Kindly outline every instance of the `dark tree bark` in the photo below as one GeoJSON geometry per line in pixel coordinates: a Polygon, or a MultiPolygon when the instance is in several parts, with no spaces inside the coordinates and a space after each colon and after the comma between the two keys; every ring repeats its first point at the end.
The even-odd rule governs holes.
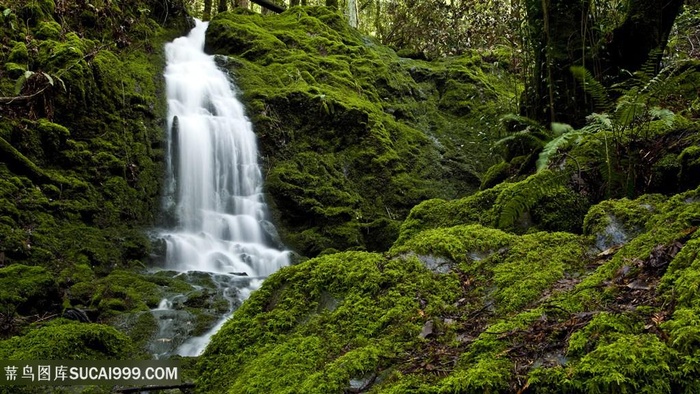
{"type": "Polygon", "coordinates": [[[204,5],[203,20],[207,21],[211,19],[212,4],[212,0],[204,0],[204,5]]]}
{"type": "Polygon", "coordinates": [[[545,124],[552,122],[575,123],[588,113],[586,98],[579,91],[578,84],[569,71],[570,65],[581,64],[581,60],[587,58],[584,32],[590,23],[588,16],[589,0],[528,0],[527,7],[530,40],[534,54],[534,62],[532,72],[526,88],[522,111],[524,115],[545,124]]]}
{"type": "Polygon", "coordinates": [[[652,60],[658,67],[676,17],[680,13],[684,0],[637,0],[632,2],[626,19],[623,24],[614,30],[607,52],[602,55],[603,62],[607,67],[604,74],[617,78],[622,70],[633,72],[640,70],[645,63],[652,60]],[[650,55],[655,58],[650,59],[650,55]]]}
{"type": "Polygon", "coordinates": [[[521,114],[545,124],[556,122],[568,123],[575,127],[583,126],[586,116],[592,112],[596,103],[586,94],[580,81],[575,78],[570,70],[572,66],[583,66],[605,86],[620,82],[630,75],[622,70],[632,72],[640,70],[644,64],[650,61],[659,64],[673,24],[682,7],[683,0],[631,0],[625,21],[606,36],[598,37],[593,34],[592,22],[589,18],[591,0],[527,0],[527,14],[531,47],[534,61],[522,102],[521,114]],[[597,48],[594,53],[590,48],[597,48]]]}
{"type": "Polygon", "coordinates": [[[227,0],[219,0],[217,10],[217,12],[226,12],[227,10],[227,0]]]}

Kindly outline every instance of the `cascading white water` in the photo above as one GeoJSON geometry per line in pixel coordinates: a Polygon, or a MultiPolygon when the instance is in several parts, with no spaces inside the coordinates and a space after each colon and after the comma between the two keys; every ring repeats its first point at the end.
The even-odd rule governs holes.
{"type": "MultiPolygon", "coordinates": [[[[176,229],[160,234],[166,242],[166,269],[180,272],[197,271],[212,273],[212,277],[224,291],[239,278],[241,284],[237,290],[238,298],[245,298],[260,285],[261,280],[281,267],[289,264],[289,253],[271,247],[271,236],[265,229],[266,206],[262,196],[262,177],[258,162],[256,138],[242,105],[236,98],[227,75],[218,69],[213,57],[204,53],[205,32],[209,23],[196,20],[196,27],[185,37],[181,37],[166,45],[166,65],[165,76],[168,106],[168,173],[166,197],[174,208],[178,224],[176,229]]],[[[205,336],[187,341],[177,352],[182,355],[196,355],[201,353],[209,338],[221,326],[227,315],[205,336]]]]}

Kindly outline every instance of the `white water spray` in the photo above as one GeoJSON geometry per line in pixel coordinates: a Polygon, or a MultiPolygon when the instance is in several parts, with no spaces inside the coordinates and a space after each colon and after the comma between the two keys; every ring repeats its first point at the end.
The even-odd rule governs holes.
{"type": "MultiPolygon", "coordinates": [[[[161,234],[167,245],[166,269],[183,272],[194,271],[209,272],[228,298],[231,293],[230,285],[238,279],[244,279],[235,291],[239,300],[247,298],[251,291],[259,287],[263,278],[289,263],[288,253],[271,247],[272,236],[265,229],[270,227],[265,220],[266,206],[262,197],[262,176],[258,163],[256,138],[242,105],[236,98],[226,74],[219,70],[213,58],[203,52],[207,22],[196,21],[196,27],[185,37],[181,37],[166,45],[166,66],[165,75],[168,105],[168,177],[166,181],[166,209],[173,209],[179,225],[174,231],[161,234]]],[[[229,312],[210,332],[199,338],[191,338],[180,347],[177,353],[188,356],[200,354],[209,340],[233,311],[229,312]]]]}

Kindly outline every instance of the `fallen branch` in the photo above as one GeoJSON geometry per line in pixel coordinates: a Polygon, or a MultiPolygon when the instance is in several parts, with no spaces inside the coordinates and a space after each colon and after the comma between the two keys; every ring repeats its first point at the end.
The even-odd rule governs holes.
{"type": "Polygon", "coordinates": [[[50,177],[45,174],[39,167],[16,149],[2,137],[0,137],[0,150],[3,154],[3,157],[0,162],[4,162],[12,171],[18,174],[26,176],[36,183],[47,183],[51,182],[50,177]]]}
{"type": "Polygon", "coordinates": [[[285,11],[287,9],[284,7],[279,5],[272,2],[268,0],[251,0],[252,2],[257,4],[272,11],[277,13],[281,13],[285,11]]]}
{"type": "Polygon", "coordinates": [[[45,91],[50,85],[47,84],[45,87],[34,93],[30,95],[26,95],[10,97],[0,97],[0,104],[13,104],[17,101],[17,104],[25,102],[34,97],[39,95],[45,91]]]}

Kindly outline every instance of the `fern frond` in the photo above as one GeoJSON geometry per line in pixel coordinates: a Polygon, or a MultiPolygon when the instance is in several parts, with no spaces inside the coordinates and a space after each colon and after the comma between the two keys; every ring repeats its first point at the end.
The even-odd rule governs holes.
{"type": "Polygon", "coordinates": [[[578,142],[587,131],[582,129],[581,130],[573,131],[563,134],[556,138],[548,142],[540,153],[536,163],[536,169],[538,173],[549,165],[550,159],[553,155],[557,153],[560,148],[572,141],[578,142]]]}
{"type": "Polygon", "coordinates": [[[641,67],[640,70],[635,73],[636,76],[637,74],[644,83],[649,82],[656,76],[659,71],[659,61],[663,53],[663,51],[659,48],[653,48],[649,53],[647,59],[641,67]]]}
{"type": "Polygon", "coordinates": [[[587,125],[582,128],[582,131],[593,133],[600,131],[613,131],[613,121],[607,113],[592,113],[586,117],[587,125]]]}
{"type": "Polygon", "coordinates": [[[517,132],[532,128],[533,129],[537,129],[541,127],[539,123],[536,121],[527,117],[512,113],[510,113],[502,116],[499,120],[506,132],[517,132]]]}
{"type": "Polygon", "coordinates": [[[671,111],[667,109],[658,107],[654,107],[649,110],[650,117],[651,115],[652,120],[659,120],[663,122],[665,126],[669,128],[673,127],[674,123],[676,119],[676,115],[671,111]]]}
{"type": "Polygon", "coordinates": [[[645,113],[647,108],[645,103],[637,101],[631,101],[624,99],[619,101],[614,113],[614,123],[617,127],[624,128],[629,127],[645,113]]]}
{"type": "Polygon", "coordinates": [[[571,66],[570,70],[572,74],[584,87],[584,91],[590,95],[594,102],[596,110],[604,111],[611,108],[612,104],[608,90],[598,81],[594,77],[589,70],[582,66],[571,66]]]}
{"type": "Polygon", "coordinates": [[[496,212],[498,219],[498,228],[503,229],[512,228],[522,214],[529,211],[543,198],[548,195],[555,194],[562,186],[560,183],[560,177],[550,170],[543,170],[512,186],[502,192],[497,199],[494,206],[501,209],[496,212]]]}
{"type": "Polygon", "coordinates": [[[568,133],[574,130],[572,126],[566,123],[552,122],[550,125],[552,131],[554,136],[560,136],[566,133],[568,133]]]}

